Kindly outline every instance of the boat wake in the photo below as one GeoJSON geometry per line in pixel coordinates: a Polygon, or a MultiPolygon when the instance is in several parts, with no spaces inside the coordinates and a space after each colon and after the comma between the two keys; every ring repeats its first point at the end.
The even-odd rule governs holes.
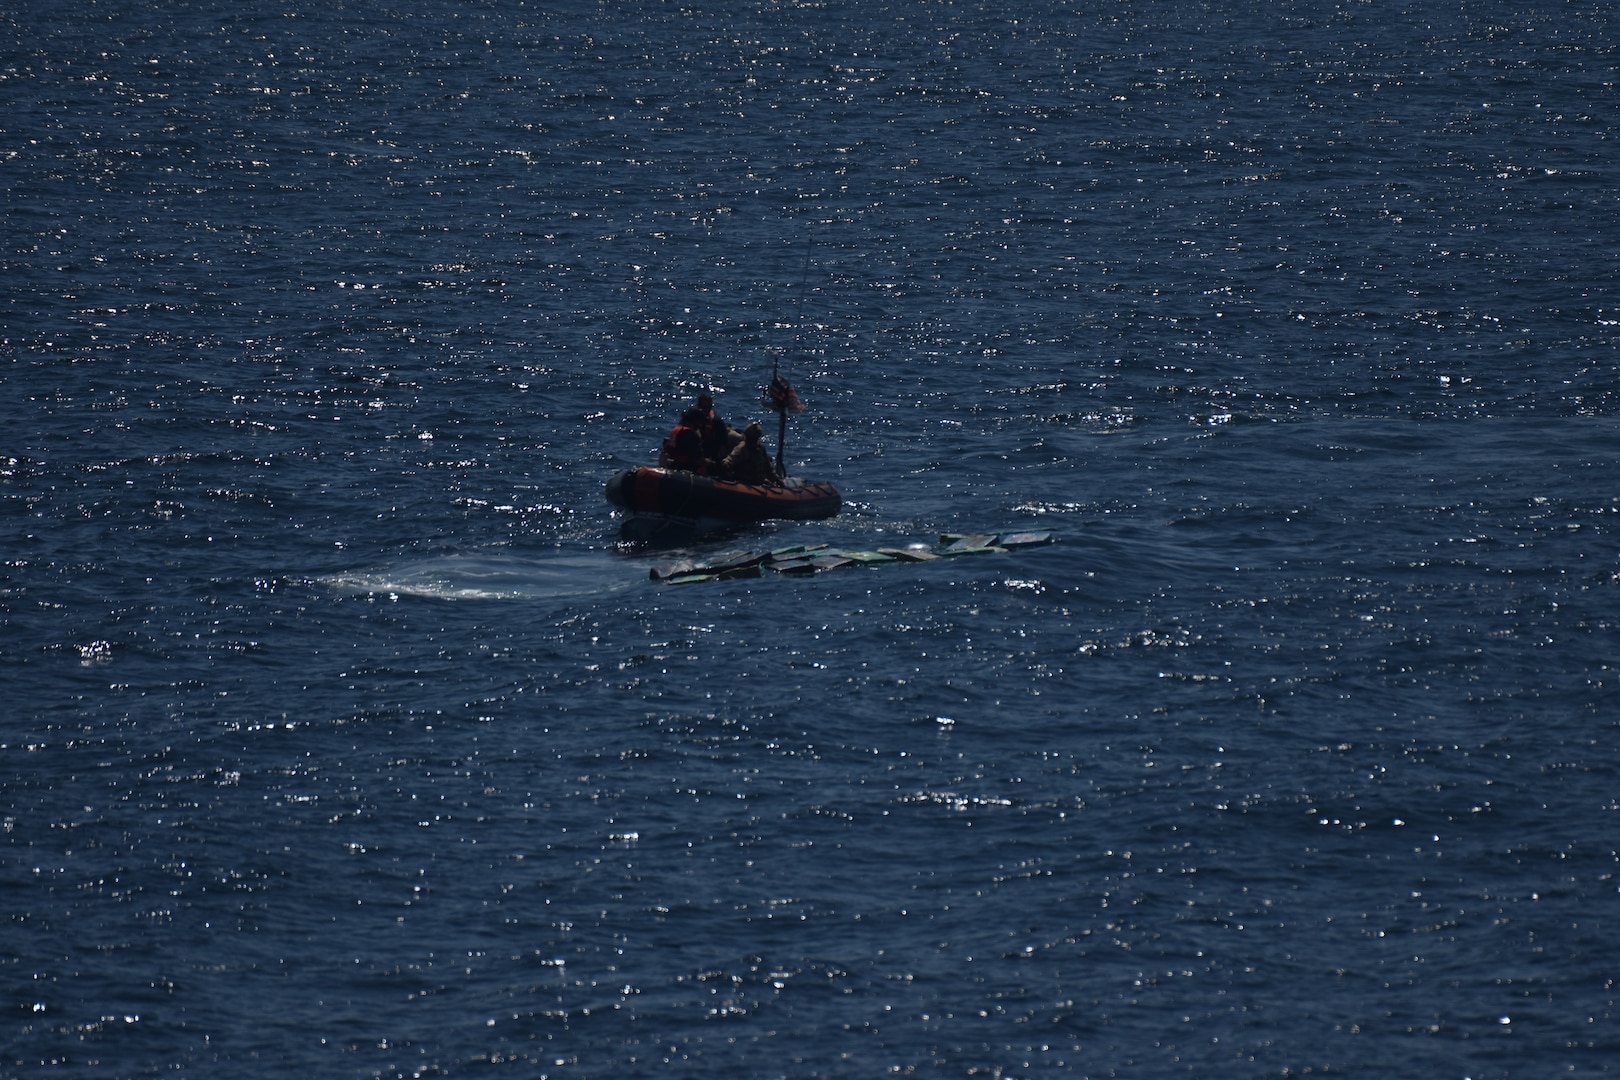
{"type": "Polygon", "coordinates": [[[647,579],[646,567],[606,552],[561,552],[545,559],[530,559],[504,555],[456,555],[431,558],[378,569],[343,572],[318,578],[319,584],[346,593],[392,597],[413,596],[447,600],[525,600],[603,594],[639,584],[647,579]]]}

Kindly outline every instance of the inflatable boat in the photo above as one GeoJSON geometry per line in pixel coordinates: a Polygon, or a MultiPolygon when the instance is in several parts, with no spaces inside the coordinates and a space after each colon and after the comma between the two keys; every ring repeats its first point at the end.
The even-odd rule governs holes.
{"type": "Polygon", "coordinates": [[[682,470],[644,466],[621,470],[608,480],[605,493],[608,502],[624,514],[624,534],[641,538],[670,532],[703,532],[773,519],[808,520],[829,518],[839,513],[842,504],[841,493],[833,484],[789,477],[777,485],[752,485],[717,479],[682,470]]]}

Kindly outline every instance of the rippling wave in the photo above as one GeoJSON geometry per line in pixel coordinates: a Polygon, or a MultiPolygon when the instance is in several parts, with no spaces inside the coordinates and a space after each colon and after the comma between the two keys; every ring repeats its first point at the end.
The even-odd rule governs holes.
{"type": "Polygon", "coordinates": [[[1614,1070],[1615,722],[1618,242],[1612,15],[1589,2],[1448,10],[1311,3],[1280,9],[946,5],[283,5],[272,11],[80,1],[3,19],[0,286],[0,654],[15,707],[0,725],[5,1075],[448,1075],[500,1064],[544,1076],[763,1075],[1602,1075],[1614,1070]],[[811,407],[787,428],[789,470],[838,483],[846,509],[828,523],[774,523],[673,553],[624,543],[601,488],[613,470],[648,461],[683,404],[703,388],[739,427],[778,367],[811,407]],[[1008,529],[1051,530],[1058,543],[999,555],[676,585],[649,579],[660,559],[807,543],[870,549],[1008,529]]]}

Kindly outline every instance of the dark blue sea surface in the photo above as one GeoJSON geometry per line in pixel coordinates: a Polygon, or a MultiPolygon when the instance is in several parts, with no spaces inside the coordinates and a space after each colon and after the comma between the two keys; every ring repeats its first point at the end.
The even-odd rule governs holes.
{"type": "Polygon", "coordinates": [[[921,3],[135,2],[74,0],[0,10],[0,868],[0,1076],[270,1076],[777,1077],[1540,1077],[1620,1072],[1620,24],[1607,3],[921,3]],[[651,461],[672,420],[701,388],[740,427],[776,368],[811,406],[787,428],[789,471],[841,486],[844,513],[658,548],[624,542],[602,486],[615,469],[651,461]],[[1051,531],[1051,545],[929,562],[671,586],[648,578],[668,558],[802,543],[868,549],[1006,529],[1051,531]]]}

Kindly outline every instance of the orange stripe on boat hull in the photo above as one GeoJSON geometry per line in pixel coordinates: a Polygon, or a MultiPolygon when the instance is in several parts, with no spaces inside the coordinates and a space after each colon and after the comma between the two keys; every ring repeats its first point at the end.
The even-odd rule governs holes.
{"type": "Polygon", "coordinates": [[[774,519],[812,520],[833,517],[841,510],[841,494],[833,484],[791,478],[781,486],[739,484],[681,471],[650,467],[623,470],[608,480],[605,497],[628,516],[646,515],[685,519],[706,519],[738,523],[774,519]]]}

